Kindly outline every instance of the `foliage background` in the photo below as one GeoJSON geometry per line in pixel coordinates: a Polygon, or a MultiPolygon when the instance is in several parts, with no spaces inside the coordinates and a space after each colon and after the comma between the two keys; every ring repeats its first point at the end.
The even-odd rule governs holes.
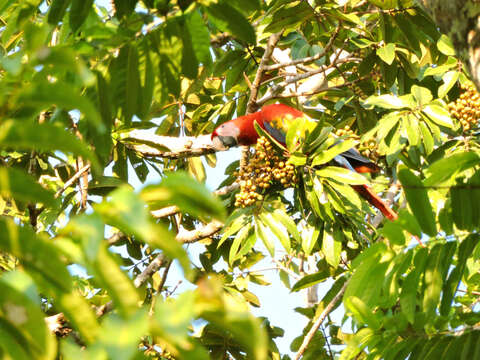
{"type": "MultiPolygon", "coordinates": [[[[442,35],[424,8],[409,0],[224,1],[220,0],[114,0],[112,9],[90,0],[4,0],[0,2],[0,162],[0,268],[0,356],[18,359],[82,358],[277,359],[290,357],[280,353],[274,341],[282,341],[283,330],[270,319],[252,316],[251,307],[262,307],[250,284],[269,286],[264,276],[251,268],[265,258],[273,263],[283,285],[294,293],[323,283],[332,285],[321,299],[310,298],[310,306],[295,309],[310,321],[289,347],[295,359],[379,359],[478,358],[479,230],[479,199],[478,94],[447,35],[442,35]],[[296,122],[287,133],[288,162],[295,165],[298,181],[285,190],[277,183],[252,206],[238,209],[233,206],[238,187],[234,174],[248,159],[246,148],[241,159],[226,168],[227,178],[213,194],[205,186],[206,166],[216,166],[215,150],[208,135],[220,123],[278,100],[300,109],[318,122],[296,122]],[[381,174],[366,177],[329,164],[330,160],[352,145],[384,167],[381,174]],[[400,215],[396,222],[386,221],[357,196],[351,186],[367,183],[388,198],[400,215]],[[165,284],[173,259],[182,270],[192,289],[180,293],[165,284]],[[135,177],[143,183],[152,172],[161,180],[134,191],[129,183],[135,177]],[[345,316],[340,322],[328,316],[343,301],[345,316]],[[203,243],[199,258],[194,260],[188,244],[203,243]],[[335,132],[345,143],[333,146],[335,132]],[[84,269],[89,276],[78,276],[76,269],[84,269]]],[[[468,0],[464,5],[470,20],[477,16],[479,6],[468,0]]]]}

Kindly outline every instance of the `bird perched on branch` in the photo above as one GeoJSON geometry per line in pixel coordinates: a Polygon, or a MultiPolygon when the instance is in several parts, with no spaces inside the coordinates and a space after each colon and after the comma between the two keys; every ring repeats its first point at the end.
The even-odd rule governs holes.
{"type": "MultiPolygon", "coordinates": [[[[284,146],[286,142],[286,134],[290,125],[298,118],[308,119],[308,117],[302,112],[289,106],[282,104],[273,104],[262,107],[260,111],[233,119],[224,123],[215,129],[211,136],[213,142],[216,147],[221,148],[246,145],[254,145],[260,137],[255,127],[255,121],[263,130],[284,146]]],[[[380,171],[379,167],[368,159],[363,157],[356,149],[352,148],[336,156],[332,161],[337,165],[361,173],[370,173],[380,171]]],[[[382,212],[384,216],[391,220],[395,220],[398,216],[371,188],[366,185],[352,185],[353,189],[372,205],[382,212]]]]}

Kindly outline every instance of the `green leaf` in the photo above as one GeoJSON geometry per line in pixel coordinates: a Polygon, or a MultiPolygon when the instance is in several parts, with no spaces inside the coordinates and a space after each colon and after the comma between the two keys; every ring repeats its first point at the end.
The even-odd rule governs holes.
{"type": "Polygon", "coordinates": [[[190,263],[184,249],[162,225],[154,223],[147,209],[146,204],[142,201],[138,195],[134,194],[130,187],[124,186],[112,192],[110,196],[110,199],[94,206],[95,210],[99,213],[107,224],[114,226],[127,234],[132,234],[153,247],[162,249],[169,258],[178,259],[185,273],[189,276],[190,268],[190,263]]]}
{"type": "MultiPolygon", "coordinates": [[[[231,236],[239,231],[242,227],[246,226],[249,222],[248,221],[247,216],[243,215],[237,217],[232,220],[231,216],[225,225],[226,230],[217,245],[217,249],[231,236]]],[[[232,215],[236,215],[235,213],[232,215]]]]}
{"type": "Polygon", "coordinates": [[[229,263],[232,264],[238,258],[237,254],[239,249],[244,242],[251,233],[252,229],[252,227],[248,227],[246,226],[241,228],[239,232],[237,234],[230,248],[229,255],[229,263]]]}
{"type": "Polygon", "coordinates": [[[353,275],[350,280],[344,295],[344,301],[351,296],[359,297],[367,306],[371,306],[375,304],[379,301],[379,297],[381,293],[381,288],[380,284],[382,284],[390,261],[393,255],[388,251],[385,244],[381,243],[376,243],[366,250],[359,256],[355,260],[353,265],[355,269],[353,275]]]}
{"type": "Polygon", "coordinates": [[[141,198],[149,204],[152,209],[158,209],[167,206],[175,205],[179,207],[182,212],[188,213],[194,216],[202,217],[211,216],[221,220],[225,219],[225,210],[221,202],[218,198],[213,196],[206,186],[200,183],[188,175],[184,172],[180,172],[170,173],[162,179],[161,183],[157,185],[147,185],[140,193],[141,198]]]}
{"type": "Polygon", "coordinates": [[[96,108],[88,98],[81,94],[81,92],[70,85],[61,81],[50,83],[40,81],[32,85],[22,91],[19,97],[18,102],[23,105],[27,104],[42,107],[50,107],[53,105],[66,110],[71,110],[78,109],[92,125],[96,127],[96,130],[100,133],[104,133],[106,129],[96,108]]]}
{"type": "Polygon", "coordinates": [[[71,133],[66,131],[62,128],[49,123],[37,124],[26,122],[22,122],[21,127],[15,120],[7,120],[0,125],[0,148],[10,148],[20,150],[53,151],[59,150],[65,152],[70,152],[88,159],[92,162],[92,167],[98,171],[99,167],[97,158],[92,151],[87,148],[87,146],[71,133]]]}
{"type": "Polygon", "coordinates": [[[435,186],[449,180],[459,173],[478,165],[480,162],[480,156],[475,152],[471,151],[467,152],[456,153],[448,157],[443,158],[435,162],[425,170],[427,178],[423,181],[426,187],[435,186]]]}
{"type": "Polygon", "coordinates": [[[131,43],[128,47],[128,54],[126,83],[126,87],[125,91],[126,101],[124,110],[125,122],[130,125],[133,115],[139,113],[139,105],[141,104],[140,95],[141,95],[140,88],[140,84],[139,61],[137,48],[131,43]]]}
{"type": "Polygon", "coordinates": [[[418,104],[421,107],[431,102],[433,98],[433,97],[430,90],[424,87],[413,85],[411,89],[411,92],[418,104]]]}
{"type": "Polygon", "coordinates": [[[388,94],[376,96],[372,95],[365,100],[364,105],[370,107],[377,106],[386,109],[401,109],[410,107],[410,104],[403,98],[388,94]]]}
{"type": "Polygon", "coordinates": [[[113,3],[115,11],[115,15],[117,18],[121,18],[125,16],[129,16],[134,10],[137,2],[137,0],[113,0],[113,3]]]}
{"type": "Polygon", "coordinates": [[[301,237],[296,225],[292,218],[282,209],[277,209],[273,211],[273,216],[276,221],[281,223],[286,227],[288,231],[293,237],[297,242],[301,243],[301,237]]]}
{"type": "Polygon", "coordinates": [[[92,7],[94,0],[72,0],[72,5],[70,9],[70,26],[75,33],[85,21],[92,7]]]}
{"type": "Polygon", "coordinates": [[[186,24],[191,38],[192,45],[195,55],[199,62],[204,65],[208,65],[211,61],[210,48],[210,36],[207,28],[199,12],[200,11],[192,11],[187,18],[186,24]]]}
{"type": "Polygon", "coordinates": [[[56,25],[62,20],[69,5],[71,1],[72,0],[53,0],[48,13],[48,23],[52,25],[56,25]]]}
{"type": "Polygon", "coordinates": [[[329,269],[325,269],[321,271],[316,273],[307,275],[303,277],[298,281],[295,283],[291,290],[293,292],[297,292],[303,289],[305,289],[322,282],[329,278],[331,274],[328,270],[329,269]]]}
{"type": "Polygon", "coordinates": [[[271,237],[268,235],[266,227],[265,227],[261,221],[255,221],[255,231],[257,238],[260,238],[264,244],[268,251],[271,256],[274,257],[275,255],[275,251],[274,244],[271,237]]]}
{"type": "Polygon", "coordinates": [[[307,257],[311,254],[314,247],[317,244],[320,234],[323,230],[323,224],[315,224],[314,226],[309,224],[303,227],[301,232],[302,238],[302,249],[307,257]]]}
{"type": "Polygon", "coordinates": [[[445,55],[450,56],[454,56],[455,54],[455,50],[452,43],[450,38],[444,34],[442,34],[438,40],[437,43],[437,47],[440,52],[445,55]]]}
{"type": "Polygon", "coordinates": [[[191,157],[187,159],[188,169],[188,174],[199,182],[204,182],[206,178],[205,168],[203,164],[202,159],[199,157],[191,157]]]}
{"type": "Polygon", "coordinates": [[[4,218],[0,218],[0,233],[4,235],[0,239],[0,248],[10,253],[18,258],[25,269],[34,279],[37,283],[41,283],[42,287],[51,291],[69,292],[72,288],[72,284],[70,276],[64,264],[61,260],[61,254],[50,242],[36,236],[30,228],[17,226],[12,220],[4,218]]]}
{"type": "Polygon", "coordinates": [[[427,191],[420,179],[417,177],[409,170],[405,167],[402,167],[398,173],[398,177],[403,187],[409,206],[421,227],[423,232],[431,236],[435,236],[437,233],[434,213],[430,203],[427,191]]]}
{"type": "Polygon", "coordinates": [[[47,327],[44,318],[44,313],[41,311],[39,302],[35,302],[26,295],[24,291],[27,287],[34,287],[33,281],[27,275],[16,272],[11,272],[4,278],[0,278],[0,307],[2,310],[2,315],[0,318],[0,331],[2,342],[3,357],[8,357],[14,359],[20,358],[31,359],[51,359],[55,358],[56,352],[56,342],[54,337],[47,327]],[[14,283],[15,280],[22,282],[23,288],[14,283]]]}
{"type": "Polygon", "coordinates": [[[255,31],[250,22],[237,10],[224,1],[219,3],[211,3],[205,8],[211,21],[222,31],[230,32],[233,36],[237,37],[241,40],[243,40],[250,44],[256,44],[256,36],[255,31]]]}
{"type": "Polygon", "coordinates": [[[152,61],[150,50],[147,45],[144,45],[143,50],[143,54],[142,58],[144,63],[144,71],[143,78],[141,86],[141,95],[138,114],[137,113],[138,117],[142,120],[149,118],[149,114],[152,106],[153,97],[155,88],[156,78],[156,73],[152,61]]]}
{"type": "Polygon", "coordinates": [[[143,335],[148,331],[149,325],[149,319],[148,312],[144,309],[137,312],[127,319],[122,319],[116,314],[108,314],[102,324],[102,331],[100,334],[98,341],[94,346],[106,351],[110,359],[128,360],[134,358],[136,353],[138,352],[138,345],[143,335]]]}
{"type": "Polygon", "coordinates": [[[158,299],[155,305],[152,328],[153,335],[154,334],[161,337],[171,343],[181,347],[188,347],[189,328],[195,316],[196,300],[196,294],[191,291],[185,291],[176,298],[170,297],[165,300],[158,299]]]}
{"type": "Polygon", "coordinates": [[[265,224],[281,243],[287,253],[290,254],[291,250],[290,237],[289,239],[288,233],[286,229],[281,222],[276,222],[271,213],[265,212],[258,215],[263,224],[265,224]]]}
{"type": "Polygon", "coordinates": [[[353,317],[362,324],[367,325],[375,331],[379,330],[381,326],[379,319],[378,313],[376,313],[359,298],[355,296],[351,296],[346,299],[344,303],[346,308],[353,313],[353,317]]]}
{"type": "Polygon", "coordinates": [[[100,250],[97,254],[94,266],[96,280],[103,284],[104,287],[108,292],[121,315],[126,318],[135,313],[141,300],[131,280],[120,268],[119,263],[111,252],[107,250],[106,245],[100,247],[100,250]]]}
{"type": "Polygon", "coordinates": [[[297,147],[299,140],[304,132],[305,125],[306,123],[304,119],[302,118],[297,118],[290,124],[288,130],[286,134],[286,145],[288,150],[292,152],[297,147]]]}
{"type": "Polygon", "coordinates": [[[434,149],[434,140],[432,135],[428,127],[424,122],[420,122],[419,125],[421,132],[425,153],[428,155],[432,153],[434,149]]]}
{"type": "Polygon", "coordinates": [[[198,69],[199,63],[194,50],[192,42],[192,36],[189,32],[189,30],[186,23],[184,27],[183,25],[181,35],[183,44],[182,51],[182,56],[181,63],[182,73],[188,78],[193,79],[198,76],[198,69]]]}
{"type": "MultiPolygon", "coordinates": [[[[338,235],[334,237],[332,234],[327,231],[324,231],[323,234],[322,247],[322,251],[328,264],[332,266],[333,268],[337,268],[340,262],[341,251],[342,247],[342,243],[338,239],[338,235]]],[[[342,230],[337,229],[335,232],[337,233],[342,230]]]]}
{"type": "Polygon", "coordinates": [[[367,344],[370,341],[376,337],[375,333],[372,329],[368,327],[364,327],[359,330],[353,337],[349,339],[347,347],[343,350],[339,359],[340,360],[348,360],[355,359],[357,356],[367,344]]]}
{"type": "Polygon", "coordinates": [[[436,104],[429,104],[423,108],[422,112],[427,115],[429,119],[430,119],[438,125],[443,126],[449,128],[453,128],[454,126],[453,121],[448,110],[445,108],[436,104]]]}
{"type": "Polygon", "coordinates": [[[414,146],[418,146],[420,142],[420,131],[419,122],[415,115],[411,114],[407,114],[407,116],[403,124],[406,128],[407,135],[410,145],[414,146]]]}
{"type": "Polygon", "coordinates": [[[325,178],[329,178],[337,181],[343,183],[354,185],[361,185],[367,183],[367,179],[363,176],[357,173],[347,169],[339,167],[333,166],[328,166],[324,168],[315,172],[318,177],[325,178]]]}
{"type": "Polygon", "coordinates": [[[424,283],[425,285],[423,301],[423,310],[426,314],[426,316],[432,318],[439,301],[444,279],[442,275],[445,260],[446,248],[445,244],[437,244],[432,249],[429,254],[424,276],[424,283]]]}
{"type": "Polygon", "coordinates": [[[381,47],[376,50],[377,55],[385,62],[390,65],[392,64],[395,58],[395,55],[396,47],[394,43],[390,43],[381,47]]]}
{"type": "Polygon", "coordinates": [[[447,280],[444,284],[442,291],[442,296],[440,308],[440,314],[445,317],[449,314],[456,291],[463,276],[466,266],[466,262],[477,244],[479,239],[477,234],[472,234],[463,240],[458,249],[457,262],[455,268],[450,273],[447,280]]]}
{"type": "Polygon", "coordinates": [[[444,83],[439,87],[438,92],[438,97],[441,98],[445,97],[450,90],[455,84],[458,81],[460,74],[458,71],[449,71],[443,75],[442,79],[444,83]]]}
{"type": "Polygon", "coordinates": [[[346,139],[348,140],[338,142],[338,143],[328,149],[329,150],[319,152],[314,158],[312,162],[312,166],[322,165],[330,161],[335,158],[335,156],[339,155],[355,146],[355,141],[350,139],[346,139]]]}
{"type": "Polygon", "coordinates": [[[34,178],[21,171],[14,168],[1,167],[0,170],[0,195],[7,198],[9,197],[26,202],[35,203],[42,203],[47,206],[55,207],[57,203],[52,193],[44,188],[36,182],[34,178]]]}
{"type": "Polygon", "coordinates": [[[402,288],[400,296],[400,300],[401,310],[405,315],[408,321],[413,324],[415,320],[415,316],[417,301],[417,290],[420,284],[420,277],[423,271],[428,259],[428,250],[425,248],[420,248],[415,255],[414,262],[414,267],[412,271],[407,275],[402,285],[402,288]]]}

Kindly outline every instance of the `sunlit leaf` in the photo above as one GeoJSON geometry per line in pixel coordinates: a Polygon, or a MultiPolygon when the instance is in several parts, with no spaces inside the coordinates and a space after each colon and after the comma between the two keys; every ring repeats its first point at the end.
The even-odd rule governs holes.
{"type": "Polygon", "coordinates": [[[437,232],[436,228],[435,217],[428,195],[427,190],[421,180],[416,177],[411,171],[404,167],[399,170],[398,175],[399,179],[402,184],[409,206],[424,232],[431,236],[435,236],[437,232]]]}
{"type": "Polygon", "coordinates": [[[376,52],[379,57],[388,64],[390,65],[392,64],[394,59],[395,59],[395,53],[396,47],[394,43],[390,43],[378,48],[376,52]]]}
{"type": "Polygon", "coordinates": [[[443,34],[442,34],[438,40],[437,43],[438,50],[445,55],[455,55],[455,50],[451,41],[449,37],[443,34]]]}
{"type": "Polygon", "coordinates": [[[344,168],[333,166],[329,166],[316,171],[316,175],[322,178],[330,178],[339,182],[349,184],[356,185],[360,185],[368,183],[365,177],[353,171],[344,168]]]}
{"type": "Polygon", "coordinates": [[[102,217],[107,224],[114,226],[125,233],[133,235],[155,248],[159,248],[165,251],[168,257],[178,259],[184,271],[188,273],[190,269],[190,264],[187,256],[182,247],[162,225],[154,223],[148,211],[145,203],[128,187],[124,186],[111,193],[111,198],[107,201],[95,205],[95,209],[102,217]]]}
{"type": "Polygon", "coordinates": [[[425,187],[437,185],[452,178],[456,174],[480,164],[480,156],[475,152],[469,152],[465,152],[457,153],[434,162],[431,166],[426,169],[426,173],[427,177],[424,181],[425,187]]]}
{"type": "Polygon", "coordinates": [[[450,114],[447,109],[436,104],[432,104],[425,106],[423,109],[423,113],[425,113],[432,121],[441,126],[447,127],[448,128],[452,128],[453,126],[453,122],[451,117],[450,114]]]}
{"type": "Polygon", "coordinates": [[[149,185],[142,190],[140,194],[143,200],[150,204],[151,208],[155,209],[167,206],[174,205],[178,206],[181,210],[198,217],[213,216],[220,220],[224,219],[225,213],[224,207],[218,199],[213,197],[211,193],[205,186],[183,172],[176,172],[174,173],[169,173],[168,176],[164,177],[159,185],[149,185]]]}
{"type": "Polygon", "coordinates": [[[126,320],[119,317],[114,313],[107,316],[102,325],[102,330],[98,342],[94,345],[106,350],[110,358],[125,360],[131,359],[138,350],[138,344],[143,334],[145,334],[149,325],[149,319],[147,311],[144,309],[139,311],[126,320]]]}

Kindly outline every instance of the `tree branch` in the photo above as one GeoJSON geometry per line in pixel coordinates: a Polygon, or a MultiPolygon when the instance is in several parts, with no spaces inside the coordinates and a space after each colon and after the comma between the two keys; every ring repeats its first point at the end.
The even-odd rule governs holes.
{"type": "Polygon", "coordinates": [[[86,164],[86,165],[80,168],[70,179],[65,182],[63,187],[56,192],[54,196],[57,198],[69,187],[81,177],[84,173],[88,172],[90,168],[90,164],[86,164]]]}
{"type": "Polygon", "coordinates": [[[175,159],[189,157],[199,156],[225,150],[224,148],[220,149],[215,147],[211,140],[211,135],[203,135],[196,137],[179,137],[161,136],[154,134],[150,131],[136,129],[120,136],[121,139],[127,147],[132,149],[148,157],[158,157],[175,159]]]}
{"type": "Polygon", "coordinates": [[[320,59],[325,56],[332,46],[341,28],[341,23],[339,23],[332,36],[322,52],[312,56],[299,59],[292,60],[288,62],[284,62],[267,66],[265,66],[264,71],[271,71],[290,66],[301,64],[305,64],[313,62],[320,59]]]}
{"type": "Polygon", "coordinates": [[[154,260],[152,260],[150,264],[134,279],[134,286],[137,288],[141,286],[156,272],[168,261],[164,254],[162,253],[158,255],[157,255],[154,260]]]}
{"type": "MultiPolygon", "coordinates": [[[[176,240],[181,243],[192,243],[211,236],[221,230],[224,224],[222,222],[215,220],[201,228],[190,231],[184,231],[177,233],[176,240]]],[[[157,271],[168,261],[163,253],[161,253],[146,267],[144,271],[137,276],[134,281],[134,286],[138,288],[141,286],[157,271]]]]}
{"type": "Polygon", "coordinates": [[[303,355],[313,338],[315,334],[325,319],[331,312],[335,307],[339,301],[340,301],[344,294],[349,281],[346,281],[340,290],[327,306],[316,321],[314,323],[309,331],[305,337],[304,340],[295,357],[295,360],[299,360],[303,355]]]}
{"type": "MultiPolygon", "coordinates": [[[[173,206],[169,206],[161,209],[151,211],[152,216],[155,218],[161,218],[176,214],[181,210],[176,206],[174,204],[173,206]]],[[[226,195],[227,194],[235,190],[239,187],[239,184],[236,182],[230,185],[226,186],[225,186],[213,192],[213,195],[220,196],[226,195]]]]}

